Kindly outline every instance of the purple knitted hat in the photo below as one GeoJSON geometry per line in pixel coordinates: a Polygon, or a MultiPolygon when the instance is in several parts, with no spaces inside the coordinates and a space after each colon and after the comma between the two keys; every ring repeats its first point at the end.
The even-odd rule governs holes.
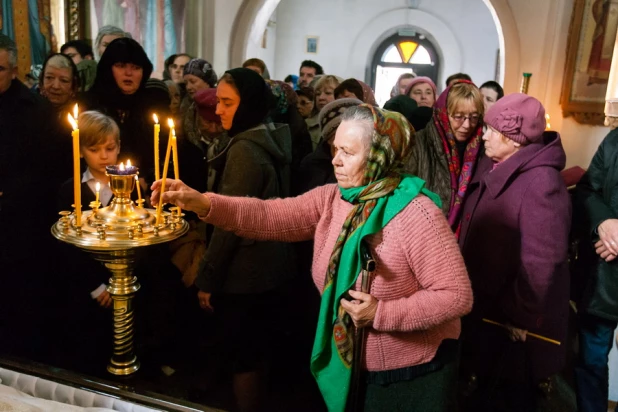
{"type": "Polygon", "coordinates": [[[541,139],[546,126],[545,110],[542,104],[535,98],[525,94],[519,93],[514,93],[505,96],[499,100],[485,113],[484,122],[506,137],[520,144],[527,144],[536,142],[541,139]]]}

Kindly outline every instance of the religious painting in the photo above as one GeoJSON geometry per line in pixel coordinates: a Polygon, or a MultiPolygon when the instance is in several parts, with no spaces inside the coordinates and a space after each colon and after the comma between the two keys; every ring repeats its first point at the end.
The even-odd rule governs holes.
{"type": "Polygon", "coordinates": [[[618,25],[618,0],[575,0],[574,9],[570,26],[566,64],[562,90],[561,103],[564,117],[573,116],[577,122],[587,124],[602,125],[604,118],[603,111],[611,64],[618,25]]]}
{"type": "Polygon", "coordinates": [[[130,33],[132,37],[142,45],[154,67],[154,71],[159,74],[164,70],[164,59],[173,54],[185,52],[185,14],[186,0],[90,0],[90,18],[91,36],[94,40],[100,27],[107,25],[116,26],[130,33]]]}
{"type": "Polygon", "coordinates": [[[306,39],[306,53],[314,53],[314,54],[318,52],[318,43],[319,37],[315,36],[307,36],[306,39]]]}

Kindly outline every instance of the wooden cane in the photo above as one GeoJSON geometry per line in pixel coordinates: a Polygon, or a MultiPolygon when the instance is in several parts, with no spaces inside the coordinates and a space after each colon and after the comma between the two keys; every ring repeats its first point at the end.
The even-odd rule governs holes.
{"type": "MultiPolygon", "coordinates": [[[[363,393],[363,386],[361,380],[361,375],[362,363],[364,355],[366,332],[364,328],[356,328],[353,343],[354,353],[350,391],[348,399],[348,411],[362,411],[363,393]]],[[[363,240],[360,245],[362,271],[361,274],[361,292],[365,293],[369,293],[372,274],[375,270],[375,262],[365,241],[363,240]]]]}
{"type": "MultiPolygon", "coordinates": [[[[543,341],[557,345],[561,345],[561,342],[557,341],[558,340],[551,339],[541,335],[529,332],[528,331],[526,335],[543,341]]],[[[502,327],[503,328],[507,329],[509,328],[505,325],[495,321],[484,318],[482,320],[487,323],[502,327]]]]}

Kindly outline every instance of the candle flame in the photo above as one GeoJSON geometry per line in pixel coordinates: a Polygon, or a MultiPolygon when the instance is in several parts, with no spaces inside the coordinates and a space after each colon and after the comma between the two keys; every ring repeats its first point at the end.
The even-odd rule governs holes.
{"type": "Polygon", "coordinates": [[[78,104],[76,103],[74,107],[73,114],[74,119],[77,121],[78,117],[78,104]]]}
{"type": "Polygon", "coordinates": [[[132,166],[130,159],[127,160],[127,165],[125,166],[130,167],[132,166]]]}
{"type": "Polygon", "coordinates": [[[97,182],[95,186],[96,193],[97,192],[101,191],[100,190],[100,188],[101,186],[99,182],[97,182]]]}
{"type": "Polygon", "coordinates": [[[168,118],[168,124],[170,128],[174,129],[175,125],[174,126],[174,121],[170,118],[168,118]]]}
{"type": "Polygon", "coordinates": [[[153,114],[153,118],[156,125],[157,124],[159,123],[158,116],[155,114],[153,114]]]}
{"type": "Polygon", "coordinates": [[[77,123],[74,117],[69,113],[68,116],[68,120],[71,125],[74,131],[78,129],[78,127],[77,123]]]}
{"type": "Polygon", "coordinates": [[[137,175],[135,175],[135,179],[137,183],[139,180],[137,175]]]}
{"type": "Polygon", "coordinates": [[[121,162],[119,166],[119,170],[121,171],[125,171],[125,167],[123,162],[121,162]]]}

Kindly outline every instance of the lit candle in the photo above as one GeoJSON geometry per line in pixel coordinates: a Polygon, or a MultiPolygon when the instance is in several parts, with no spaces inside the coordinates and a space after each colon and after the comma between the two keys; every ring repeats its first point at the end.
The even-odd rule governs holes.
{"type": "Polygon", "coordinates": [[[142,201],[141,190],[139,180],[137,175],[135,175],[135,179],[137,188],[138,198],[138,205],[139,207],[142,203],[142,201]]]}
{"type": "Polygon", "coordinates": [[[159,225],[160,221],[161,213],[163,204],[162,197],[165,190],[166,178],[167,176],[171,150],[172,146],[172,139],[168,139],[168,143],[166,153],[162,178],[159,200],[157,211],[156,220],[156,224],[159,225]]]}
{"type": "Polygon", "coordinates": [[[126,171],[125,170],[125,167],[123,162],[121,162],[119,166],[119,170],[122,172],[126,171]]]}
{"type": "Polygon", "coordinates": [[[168,124],[170,128],[170,139],[172,139],[172,150],[173,154],[174,172],[174,178],[179,180],[179,172],[178,155],[177,140],[175,132],[175,126],[173,120],[170,118],[168,118],[168,124]]]}
{"type": "Polygon", "coordinates": [[[154,128],[154,162],[155,180],[160,180],[159,165],[159,140],[160,126],[157,115],[153,113],[153,118],[155,123],[154,128]]]}
{"type": "Polygon", "coordinates": [[[79,130],[77,121],[78,113],[78,107],[77,103],[74,107],[74,112],[73,117],[69,112],[68,116],[68,120],[73,129],[72,133],[73,151],[74,196],[75,218],[76,226],[81,227],[81,187],[80,164],[79,130]]]}
{"type": "Polygon", "coordinates": [[[101,186],[99,182],[97,182],[95,186],[95,190],[96,198],[95,202],[98,203],[99,203],[100,195],[100,188],[101,186]]]}

